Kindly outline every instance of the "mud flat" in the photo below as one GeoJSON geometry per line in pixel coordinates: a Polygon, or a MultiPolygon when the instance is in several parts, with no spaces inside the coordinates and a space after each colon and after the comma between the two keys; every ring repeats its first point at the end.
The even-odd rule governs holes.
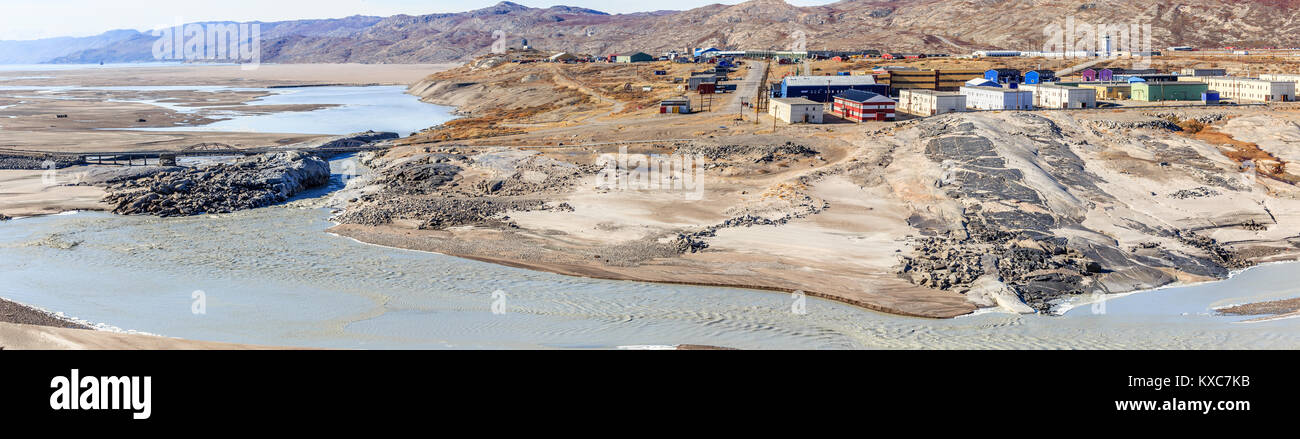
{"type": "Polygon", "coordinates": [[[1253,303],[1216,308],[1217,312],[1222,315],[1237,316],[1260,316],[1246,321],[1248,323],[1300,317],[1300,298],[1291,298],[1271,301],[1253,303]]]}
{"type": "Polygon", "coordinates": [[[261,87],[280,86],[353,85],[408,85],[434,72],[454,67],[458,64],[263,64],[254,69],[246,70],[237,65],[139,65],[120,64],[109,66],[86,66],[82,68],[59,66],[57,70],[0,70],[0,78],[22,78],[3,81],[3,85],[23,86],[36,85],[65,85],[70,83],[86,86],[192,85],[261,87]]]}

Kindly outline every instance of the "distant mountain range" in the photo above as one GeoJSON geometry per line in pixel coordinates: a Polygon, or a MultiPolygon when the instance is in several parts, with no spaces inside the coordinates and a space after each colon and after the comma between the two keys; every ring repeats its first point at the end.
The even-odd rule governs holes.
{"type": "MultiPolygon", "coordinates": [[[[824,6],[796,7],[779,0],[756,0],[734,5],[710,5],[686,11],[662,11],[613,15],[590,9],[563,6],[532,8],[509,2],[461,13],[382,17],[356,16],[338,19],[304,20],[262,23],[262,62],[291,63],[412,63],[462,61],[489,52],[502,34],[508,46],[519,47],[522,38],[538,49],[593,54],[639,51],[655,53],[688,47],[720,47],[750,49],[789,49],[803,42],[808,49],[868,49],[965,53],[980,49],[1040,50],[1043,46],[1045,25],[1065,25],[1068,16],[1076,23],[1119,25],[1150,23],[1154,49],[1177,45],[1201,46],[1300,47],[1300,0],[1115,0],[1084,3],[1077,0],[845,0],[824,6]]],[[[28,41],[0,41],[0,63],[84,63],[153,61],[152,46],[157,37],[148,32],[121,30],[85,38],[56,38],[28,41]]]]}

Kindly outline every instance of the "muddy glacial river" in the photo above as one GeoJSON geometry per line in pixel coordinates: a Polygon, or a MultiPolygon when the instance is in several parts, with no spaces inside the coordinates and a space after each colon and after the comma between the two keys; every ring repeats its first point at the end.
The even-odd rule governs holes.
{"type": "Polygon", "coordinates": [[[372,246],[326,233],[331,212],[321,206],[322,189],[286,205],[229,214],[164,219],[85,212],[0,222],[0,296],[115,328],[193,339],[275,345],[344,348],[614,348],[625,346],[700,344],[745,348],[953,348],[1300,348],[1300,319],[1240,324],[1246,318],[1213,315],[1214,306],[1300,296],[1300,264],[1276,264],[1253,268],[1223,282],[1149,291],[1111,299],[1102,305],[1081,305],[1060,316],[1017,315],[989,312],[947,320],[900,317],[808,297],[805,315],[792,312],[793,297],[785,293],[588,279],[518,269],[442,255],[372,246]],[[196,297],[203,297],[202,313],[195,313],[196,297]]]}

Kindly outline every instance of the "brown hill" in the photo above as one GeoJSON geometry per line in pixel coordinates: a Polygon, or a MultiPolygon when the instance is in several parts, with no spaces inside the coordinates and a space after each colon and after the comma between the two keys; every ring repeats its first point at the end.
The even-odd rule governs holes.
{"type": "Polygon", "coordinates": [[[1074,0],[846,0],[824,6],[796,7],[779,0],[756,0],[735,5],[710,5],[690,10],[612,15],[589,9],[561,6],[540,9],[504,2],[488,8],[459,13],[388,17],[361,28],[342,27],[330,32],[310,32],[309,26],[280,27],[281,31],[264,34],[264,62],[323,62],[404,63],[466,60],[489,52],[500,34],[509,45],[518,47],[524,38],[534,47],[546,50],[599,54],[638,50],[653,53],[688,47],[721,47],[747,49],[789,49],[804,41],[808,49],[866,49],[963,53],[979,49],[1042,50],[1046,25],[1064,25],[1069,16],[1077,23],[1124,25],[1138,23],[1151,25],[1153,47],[1158,49],[1174,45],[1205,47],[1241,46],[1252,47],[1300,47],[1300,0],[1119,0],[1084,3],[1074,0]]]}

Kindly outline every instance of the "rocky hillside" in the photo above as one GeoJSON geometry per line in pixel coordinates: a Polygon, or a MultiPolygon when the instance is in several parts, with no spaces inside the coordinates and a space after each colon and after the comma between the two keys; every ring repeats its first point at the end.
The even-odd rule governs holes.
{"type": "MultiPolygon", "coordinates": [[[[1041,50],[1044,43],[1044,27],[1073,17],[1076,23],[1125,25],[1136,22],[1151,24],[1154,48],[1181,45],[1203,46],[1300,47],[1300,0],[1119,0],[1104,2],[1057,0],[845,0],[824,6],[796,7],[779,0],[756,0],[734,5],[710,5],[690,10],[611,15],[595,10],[563,6],[532,8],[509,2],[469,12],[415,16],[355,17],[333,20],[309,20],[263,24],[263,62],[321,62],[402,63],[463,61],[489,52],[496,41],[518,46],[522,38],[541,49],[596,54],[635,50],[655,53],[677,48],[706,46],[787,49],[803,43],[810,49],[873,48],[891,50],[965,52],[981,49],[1041,50]]],[[[147,33],[134,38],[88,49],[71,46],[68,53],[57,58],[57,62],[137,61],[148,58],[147,33]]]]}

